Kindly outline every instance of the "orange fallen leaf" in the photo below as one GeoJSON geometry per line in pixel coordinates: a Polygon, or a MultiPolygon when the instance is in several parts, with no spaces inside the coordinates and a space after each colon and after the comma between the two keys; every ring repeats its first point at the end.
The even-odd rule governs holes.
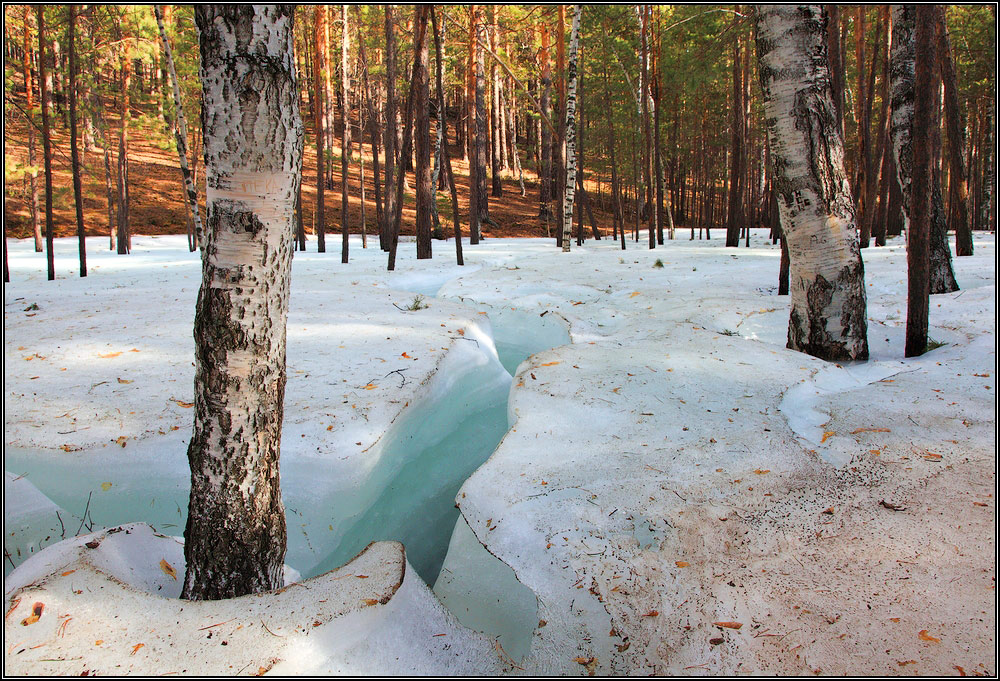
{"type": "Polygon", "coordinates": [[[130,655],[131,656],[136,654],[140,648],[144,647],[144,643],[139,643],[134,646],[130,655]]]}
{"type": "Polygon", "coordinates": [[[136,353],[140,352],[140,350],[136,348],[133,348],[129,351],[132,352],[136,353]]]}
{"type": "Polygon", "coordinates": [[[103,643],[103,639],[99,639],[95,641],[95,645],[98,646],[102,644],[103,643]]]}
{"type": "Polygon", "coordinates": [[[372,390],[378,387],[373,384],[370,383],[363,387],[367,390],[372,390]]]}
{"type": "Polygon", "coordinates": [[[743,626],[741,622],[729,621],[721,621],[717,622],[712,623],[718,627],[738,630],[743,626]]]}
{"type": "Polygon", "coordinates": [[[363,603],[367,606],[373,606],[378,604],[379,603],[378,599],[364,599],[363,603]]]}
{"type": "Polygon", "coordinates": [[[180,406],[184,408],[190,408],[194,406],[194,403],[190,403],[186,402],[176,399],[172,398],[172,402],[173,401],[180,406]]]}
{"type": "Polygon", "coordinates": [[[410,357],[407,352],[403,352],[402,354],[401,352],[401,357],[409,359],[410,357]]]}
{"type": "Polygon", "coordinates": [[[925,641],[938,643],[941,639],[931,636],[928,632],[928,630],[922,630],[918,633],[918,637],[922,640],[925,641]]]}
{"type": "Polygon", "coordinates": [[[332,431],[334,427],[332,424],[327,427],[327,431],[332,431]]]}
{"type": "Polygon", "coordinates": [[[897,617],[892,617],[894,618],[889,618],[891,622],[899,623],[901,618],[897,617]]]}
{"type": "Polygon", "coordinates": [[[989,506],[985,503],[981,502],[973,502],[973,505],[981,507],[985,507],[989,506]]]}
{"type": "Polygon", "coordinates": [[[835,431],[826,431],[827,432],[824,432],[820,443],[824,443],[829,437],[835,435],[835,431]]]}
{"type": "Polygon", "coordinates": [[[887,428],[858,428],[851,432],[851,434],[858,434],[864,432],[883,432],[887,433],[892,431],[887,428]]]}
{"type": "Polygon", "coordinates": [[[457,329],[457,333],[461,336],[464,336],[465,334],[465,330],[463,329],[457,329]]]}
{"type": "Polygon", "coordinates": [[[69,570],[61,573],[61,576],[67,576],[75,572],[76,571],[74,568],[73,570],[69,570]]]}
{"type": "Polygon", "coordinates": [[[652,610],[642,615],[642,617],[655,617],[659,615],[659,612],[656,610],[652,610]]]}
{"type": "Polygon", "coordinates": [[[939,461],[942,459],[942,455],[928,451],[923,454],[923,459],[931,461],[939,461]]]}
{"type": "Polygon", "coordinates": [[[960,676],[967,676],[967,675],[963,667],[956,665],[952,667],[958,671],[960,676]]]}
{"type": "Polygon", "coordinates": [[[900,667],[904,667],[904,666],[912,664],[916,664],[918,662],[915,660],[909,660],[905,661],[897,661],[897,665],[900,667]]]}
{"type": "Polygon", "coordinates": [[[176,570],[164,559],[160,559],[159,565],[162,571],[166,574],[171,577],[176,581],[177,577],[176,570]]]}
{"type": "Polygon", "coordinates": [[[690,565],[688,562],[684,561],[675,561],[676,566],[679,568],[684,568],[689,566],[690,565]]]}
{"type": "Polygon", "coordinates": [[[973,376],[986,378],[990,376],[988,373],[978,374],[980,373],[974,373],[973,376]]]}
{"type": "Polygon", "coordinates": [[[129,384],[133,382],[133,380],[124,379],[119,377],[117,380],[119,384],[129,384]]]}
{"type": "Polygon", "coordinates": [[[640,295],[640,292],[636,291],[634,292],[632,292],[629,297],[632,298],[636,297],[636,296],[640,295]]]}
{"type": "Polygon", "coordinates": [[[770,469],[755,469],[754,472],[755,474],[760,475],[766,474],[770,472],[770,469]]]}
{"type": "Polygon", "coordinates": [[[544,363],[538,366],[551,366],[556,365],[562,363],[559,361],[554,361],[552,362],[544,363]]]}
{"type": "Polygon", "coordinates": [[[32,614],[21,621],[21,626],[27,626],[38,622],[42,614],[44,608],[44,604],[40,602],[35,602],[32,607],[32,614]]]}
{"type": "Polygon", "coordinates": [[[123,353],[119,352],[112,352],[114,353],[102,354],[98,354],[98,357],[103,358],[113,358],[121,355],[123,353]]]}

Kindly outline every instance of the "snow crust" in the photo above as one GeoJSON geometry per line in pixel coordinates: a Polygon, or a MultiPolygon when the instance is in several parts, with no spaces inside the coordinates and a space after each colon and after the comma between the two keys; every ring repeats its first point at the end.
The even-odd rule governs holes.
{"type": "MultiPolygon", "coordinates": [[[[418,263],[404,244],[394,273],[384,272],[384,254],[353,242],[348,266],[314,253],[297,253],[293,266],[282,470],[289,529],[289,565],[311,579],[282,593],[219,607],[206,624],[237,617],[246,630],[270,607],[306,614],[326,594],[344,604],[358,581],[318,574],[350,558],[333,555],[348,533],[346,508],[372,516],[427,489],[440,498],[445,487],[415,476],[420,471],[470,465],[455,499],[462,514],[438,540],[449,549],[434,592],[459,620],[446,613],[416,572],[434,573],[433,560],[403,573],[394,596],[379,606],[343,610],[311,631],[306,617],[273,635],[254,623],[256,639],[221,647],[221,628],[183,642],[190,671],[255,673],[260,667],[290,673],[545,674],[892,674],[995,673],[995,605],[996,293],[995,238],[976,233],[976,256],[953,259],[961,291],[931,297],[930,336],[942,345],[919,358],[902,359],[906,289],[904,242],[864,250],[872,361],[838,366],[785,349],[789,302],[775,293],[780,251],[754,231],[753,248],[725,249],[724,240],[690,241],[681,229],[677,239],[654,251],[602,241],[563,254],[542,239],[490,240],[465,250],[466,268],[452,265],[450,245],[435,243],[436,259],[418,263]],[[430,297],[428,309],[407,311],[417,294],[430,297]],[[295,607],[273,605],[294,590],[295,607]],[[491,439],[487,451],[461,455],[491,439]]],[[[44,260],[25,242],[9,242],[12,283],[5,285],[5,466],[17,501],[4,505],[7,529],[34,513],[73,516],[66,537],[83,521],[96,527],[145,519],[166,534],[180,534],[186,502],[186,456],[193,379],[191,325],[200,270],[181,237],[135,238],[131,256],[106,254],[103,239],[90,240],[90,277],[74,279],[75,241],[57,241],[57,282],[45,282],[44,260]]],[[[114,656],[104,657],[80,614],[57,636],[58,618],[20,626],[31,605],[21,570],[43,558],[49,574],[42,588],[72,590],[59,567],[74,559],[60,544],[34,556],[5,581],[5,593],[23,598],[6,625],[16,639],[52,626],[35,658],[70,648],[94,670],[126,672],[145,653],[168,654],[124,630],[114,656]]],[[[117,582],[93,576],[94,610],[135,609],[172,623],[201,605],[118,592],[117,582]]],[[[428,516],[401,510],[392,509],[420,537],[428,516]]],[[[28,523],[35,534],[15,541],[36,545],[50,529],[28,523]]],[[[353,536],[359,542],[396,538],[388,520],[382,536],[353,536]]],[[[388,548],[381,564],[404,565],[388,548]]]]}

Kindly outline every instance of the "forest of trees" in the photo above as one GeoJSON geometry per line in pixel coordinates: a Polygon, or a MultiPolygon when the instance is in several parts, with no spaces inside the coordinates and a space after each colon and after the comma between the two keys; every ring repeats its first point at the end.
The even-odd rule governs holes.
{"type": "MultiPolygon", "coordinates": [[[[639,230],[649,228],[650,248],[684,228],[693,239],[722,228],[731,247],[749,236],[747,226],[778,229],[750,6],[587,6],[578,18],[567,6],[319,6],[296,7],[293,38],[299,103],[307,133],[296,245],[305,249],[307,233],[319,251],[325,251],[327,232],[341,231],[343,261],[348,261],[347,233],[376,234],[381,248],[393,250],[394,215],[404,233],[417,234],[419,257],[431,257],[432,239],[462,233],[475,244],[484,233],[552,236],[563,246],[568,144],[572,144],[575,175],[571,232],[579,243],[590,236],[638,240],[639,230]],[[579,22],[576,60],[570,57],[574,21],[579,22]],[[574,130],[566,130],[567,105],[572,105],[574,130]]],[[[192,251],[200,238],[204,187],[198,40],[191,6],[5,6],[5,223],[8,236],[33,237],[40,252],[50,224],[54,236],[107,234],[110,247],[127,254],[132,233],[188,231],[192,251]]],[[[903,229],[903,192],[898,184],[890,132],[898,107],[892,103],[890,45],[897,45],[889,6],[825,6],[831,78],[862,249],[903,229]]],[[[934,209],[955,234],[955,255],[971,254],[970,229],[994,228],[995,140],[994,11],[990,6],[948,6],[939,32],[941,89],[940,142],[934,147],[934,209]]]]}
{"type": "MultiPolygon", "coordinates": [[[[416,236],[417,259],[429,258],[450,217],[459,264],[463,239],[509,234],[517,205],[529,207],[530,234],[549,236],[565,251],[591,237],[638,241],[645,229],[650,250],[688,230],[690,240],[724,229],[728,246],[750,245],[750,229],[764,227],[783,250],[782,286],[792,299],[787,346],[831,361],[868,358],[861,251],[907,229],[910,277],[906,355],[922,354],[927,345],[927,295],[956,289],[946,232],[954,230],[957,256],[972,255],[972,229],[995,229],[994,6],[439,6],[70,6],[5,6],[6,233],[33,237],[54,279],[55,203],[73,207],[73,220],[60,219],[58,233],[80,237],[80,276],[86,276],[85,235],[107,235],[109,247],[128,255],[132,235],[150,231],[138,208],[140,192],[162,213],[162,186],[149,184],[150,146],[168,153],[191,250],[203,249],[203,279],[196,310],[195,427],[189,450],[193,481],[186,536],[185,598],[223,598],[280,586],[285,529],[277,473],[285,377],[284,334],[293,248],[305,249],[309,232],[321,253],[339,226],[342,263],[350,262],[349,234],[376,235],[392,271],[404,226],[416,236]],[[339,190],[339,207],[325,198],[339,190]]],[[[162,226],[180,232],[180,220],[162,226]]]]}

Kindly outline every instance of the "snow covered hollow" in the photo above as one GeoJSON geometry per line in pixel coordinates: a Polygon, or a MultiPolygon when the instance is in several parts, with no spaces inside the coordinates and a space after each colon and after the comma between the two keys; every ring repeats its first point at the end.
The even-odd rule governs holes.
{"type": "MultiPolygon", "coordinates": [[[[433,261],[417,262],[405,244],[395,273],[385,273],[383,253],[355,244],[347,267],[315,253],[297,254],[293,267],[282,471],[290,537],[289,565],[314,575],[342,528],[310,514],[376,470],[372,457],[441,384],[460,385],[455,365],[502,380],[493,346],[524,343],[528,353],[559,345],[558,329],[568,329],[573,344],[543,351],[523,361],[510,384],[503,439],[491,457],[465,482],[455,499],[473,537],[516,575],[507,592],[475,601],[477,572],[488,575],[464,529],[452,542],[469,550],[445,557],[436,591],[460,620],[498,639],[485,653],[472,633],[452,643],[448,654],[473,661],[459,673],[601,674],[654,673],[896,674],[995,673],[995,244],[992,235],[977,235],[975,257],[954,259],[961,291],[931,298],[931,337],[942,345],[920,358],[902,360],[905,313],[905,250],[900,239],[864,251],[872,361],[840,367],[784,349],[789,303],[774,294],[779,252],[755,232],[753,248],[725,249],[722,241],[673,241],[654,251],[591,242],[565,256],[543,240],[491,240],[466,249],[466,268],[455,267],[444,243],[433,261]],[[437,295],[428,309],[409,311],[414,291],[437,295]]],[[[159,487],[143,504],[141,488],[129,513],[167,506],[180,523],[186,463],[193,370],[192,316],[200,269],[180,237],[136,238],[132,256],[107,255],[101,238],[90,241],[91,276],[74,279],[75,241],[57,242],[57,270],[67,278],[44,282],[44,260],[25,242],[10,242],[11,283],[5,286],[5,445],[31,451],[5,460],[6,470],[32,484],[61,509],[67,537],[83,529],[147,518],[97,519],[102,499],[143,478],[159,487]],[[63,466],[90,486],[88,492],[56,498],[63,466]]],[[[415,626],[379,630],[409,652],[411,673],[456,674],[440,655],[443,629],[422,637],[415,626]]],[[[80,619],[70,620],[59,637],[57,611],[46,608],[37,623],[21,629],[26,599],[5,623],[9,640],[54,616],[46,645],[16,656],[48,657],[73,637],[100,638],[80,619]]],[[[198,649],[239,671],[247,662],[233,648],[205,638],[198,649]]],[[[345,656],[365,645],[356,635],[346,648],[323,647],[328,671],[353,669],[345,656]]],[[[418,621],[436,602],[423,591],[398,605],[418,621]]],[[[291,674],[316,653],[291,645],[280,653],[291,674]]],[[[176,627],[172,609],[150,596],[142,605],[176,627]]],[[[52,508],[38,503],[5,508],[5,520],[52,508]]],[[[392,673],[403,669],[381,659],[366,671],[392,673]]],[[[121,661],[131,663],[134,642],[120,647],[121,661]]],[[[449,397],[437,411],[456,407],[449,397]]]]}

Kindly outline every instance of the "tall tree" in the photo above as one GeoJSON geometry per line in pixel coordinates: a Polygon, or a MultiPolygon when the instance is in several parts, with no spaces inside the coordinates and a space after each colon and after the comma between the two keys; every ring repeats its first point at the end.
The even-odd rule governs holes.
{"type": "Polygon", "coordinates": [[[951,174],[950,183],[955,189],[954,195],[957,208],[955,214],[956,256],[972,256],[974,251],[969,210],[968,177],[968,170],[966,166],[967,146],[967,127],[965,114],[960,104],[956,68],[951,48],[951,43],[946,23],[944,8],[940,7],[938,13],[938,44],[939,60],[944,87],[944,97],[949,146],[950,168],[951,174]]]}
{"type": "Polygon", "coordinates": [[[317,164],[316,177],[317,193],[315,215],[315,224],[318,252],[325,253],[325,192],[326,176],[324,171],[326,110],[330,103],[326,100],[325,74],[328,68],[326,48],[326,22],[327,6],[317,4],[314,8],[313,39],[314,54],[313,67],[314,89],[314,124],[317,154],[317,164]]]}
{"type": "Polygon", "coordinates": [[[279,480],[279,452],[286,378],[285,339],[295,215],[303,142],[293,55],[293,6],[195,5],[195,17],[199,30],[208,212],[202,279],[195,315],[196,358],[194,431],[188,451],[191,474],[191,492],[184,546],[187,569],[181,597],[194,600],[229,598],[281,587],[286,540],[286,527],[279,480]]]}
{"type": "MultiPolygon", "coordinates": [[[[904,353],[906,357],[923,355],[927,348],[929,294],[930,290],[929,265],[930,236],[933,208],[932,188],[933,178],[933,140],[931,135],[911,133],[912,166],[910,203],[911,211],[907,242],[908,284],[906,336],[904,353]]],[[[939,126],[939,84],[936,77],[937,61],[935,38],[935,13],[932,5],[906,8],[914,13],[914,65],[912,131],[927,131],[939,126]]]]}
{"type": "Polygon", "coordinates": [[[452,202],[452,208],[457,264],[461,266],[464,265],[459,218],[459,210],[456,185],[451,165],[445,123],[446,119],[444,115],[445,107],[443,80],[442,36],[444,32],[443,21],[439,30],[434,6],[431,10],[432,25],[434,32],[437,69],[436,79],[438,108],[442,127],[441,144],[441,152],[444,170],[447,172],[452,202]]]}
{"type": "Polygon", "coordinates": [[[34,51],[31,46],[30,16],[31,8],[25,4],[24,8],[23,39],[23,54],[22,63],[26,94],[25,104],[27,116],[31,117],[27,125],[28,137],[28,162],[29,168],[28,175],[30,198],[30,212],[35,252],[43,252],[42,233],[39,217],[39,205],[36,158],[35,121],[33,117],[33,108],[34,80],[32,76],[31,57],[34,51]]]}
{"type": "Polygon", "coordinates": [[[481,21],[476,24],[476,38],[474,46],[475,56],[475,144],[475,162],[477,167],[475,191],[476,195],[476,213],[473,229],[477,239],[481,236],[483,223],[489,223],[489,195],[487,189],[487,146],[489,138],[487,132],[487,117],[485,105],[485,71],[483,47],[486,43],[486,23],[481,21]]]}
{"type": "Polygon", "coordinates": [[[419,58],[414,62],[413,80],[416,88],[415,117],[415,133],[416,163],[415,167],[416,193],[416,237],[417,259],[426,259],[432,257],[431,231],[431,207],[434,201],[434,189],[431,176],[431,153],[429,97],[428,38],[426,28],[426,17],[423,18],[424,30],[419,31],[419,25],[414,27],[419,33],[420,43],[415,43],[415,48],[419,53],[419,58]]]}
{"type": "MultiPolygon", "coordinates": [[[[412,150],[412,130],[413,112],[415,104],[417,85],[416,78],[411,78],[409,91],[407,96],[403,121],[403,141],[401,146],[400,161],[396,177],[395,198],[396,209],[393,219],[393,223],[390,238],[390,246],[387,270],[394,271],[400,230],[401,210],[403,196],[405,168],[402,160],[410,157],[412,150]]],[[[421,62],[426,53],[426,49],[421,53],[420,46],[424,43],[428,20],[428,5],[417,5],[416,10],[416,32],[414,44],[415,51],[413,64],[414,74],[422,68],[421,62]]]]}
{"type": "Polygon", "coordinates": [[[178,155],[192,227],[189,231],[188,239],[189,251],[194,251],[198,246],[202,237],[202,226],[198,201],[197,188],[188,164],[187,143],[188,135],[187,120],[181,100],[181,94],[171,47],[167,36],[162,14],[159,5],[154,5],[154,13],[157,21],[163,53],[167,64],[169,76],[171,81],[176,120],[174,129],[178,155]]]}
{"type": "MultiPolygon", "coordinates": [[[[932,150],[940,147],[940,125],[934,129],[914,127],[915,48],[914,42],[916,14],[914,5],[895,5],[892,10],[893,34],[890,69],[892,122],[890,129],[900,186],[902,190],[904,211],[909,222],[913,221],[912,192],[912,179],[914,170],[913,145],[915,130],[924,130],[931,138],[932,150]]],[[[934,294],[958,290],[951,266],[951,255],[946,236],[946,223],[940,188],[940,172],[932,172],[929,188],[933,209],[929,238],[929,262],[930,292],[934,294]]],[[[939,79],[939,71],[935,71],[931,76],[939,79]]],[[[940,101],[940,93],[935,93],[936,98],[940,101]]]]}
{"type": "Polygon", "coordinates": [[[565,121],[566,141],[566,163],[567,169],[564,193],[562,236],[562,252],[569,252],[571,247],[573,208],[576,179],[576,163],[575,152],[577,65],[577,57],[582,9],[582,5],[578,4],[574,6],[574,14],[571,32],[567,79],[566,117],[565,121]]]}
{"type": "Polygon", "coordinates": [[[755,19],[759,70],[782,229],[789,248],[791,305],[787,347],[829,360],[851,360],[868,358],[866,307],[863,269],[855,226],[854,208],[844,168],[843,142],[838,131],[826,57],[825,38],[826,27],[819,6],[799,7],[774,5],[757,7],[755,19]]]}
{"type": "Polygon", "coordinates": [[[120,122],[116,180],[117,188],[117,254],[126,254],[130,252],[131,245],[130,198],[129,171],[129,129],[131,118],[132,63],[129,37],[124,35],[121,24],[125,17],[119,16],[116,33],[121,45],[121,51],[119,57],[119,101],[120,107],[119,114],[120,122]]]}
{"type": "MultiPolygon", "coordinates": [[[[744,144],[744,106],[743,101],[741,49],[739,36],[733,45],[733,102],[731,130],[731,160],[727,222],[727,234],[726,247],[738,246],[741,226],[743,221],[740,212],[742,204],[742,192],[744,144]]],[[[733,26],[738,27],[739,17],[734,15],[733,26]]]]}
{"type": "Polygon", "coordinates": [[[348,263],[349,255],[348,179],[349,171],[349,161],[351,146],[350,114],[351,104],[351,96],[349,65],[349,31],[347,5],[341,5],[342,40],[341,61],[341,172],[342,197],[341,208],[342,256],[342,263],[348,263]]]}
{"type": "Polygon", "coordinates": [[[77,78],[78,66],[76,52],[76,6],[69,4],[68,41],[69,63],[69,105],[71,156],[75,209],[76,215],[80,272],[81,277],[87,276],[85,231],[84,224],[80,157],[78,145],[77,124],[77,78]]]}
{"type": "Polygon", "coordinates": [[[45,103],[49,100],[48,83],[46,79],[45,48],[46,41],[45,36],[44,6],[38,5],[36,9],[37,28],[39,48],[38,54],[39,83],[41,88],[40,97],[42,112],[43,155],[44,161],[45,185],[45,230],[48,280],[55,280],[53,236],[53,203],[52,158],[50,127],[50,107],[45,103]]]}
{"type": "MultiPolygon", "coordinates": [[[[540,125],[541,143],[541,160],[539,210],[539,215],[544,218],[547,226],[551,215],[550,203],[552,198],[552,135],[547,125],[540,125]]],[[[552,84],[549,51],[549,33],[547,24],[543,21],[541,25],[541,51],[539,57],[541,64],[541,115],[547,119],[551,117],[551,94],[552,84]]]]}
{"type": "Polygon", "coordinates": [[[392,5],[384,5],[385,65],[386,91],[384,136],[385,158],[384,157],[386,199],[383,214],[383,223],[380,227],[380,244],[387,253],[390,249],[390,237],[396,211],[395,173],[396,139],[395,131],[396,111],[395,83],[396,75],[396,48],[392,5]]]}

